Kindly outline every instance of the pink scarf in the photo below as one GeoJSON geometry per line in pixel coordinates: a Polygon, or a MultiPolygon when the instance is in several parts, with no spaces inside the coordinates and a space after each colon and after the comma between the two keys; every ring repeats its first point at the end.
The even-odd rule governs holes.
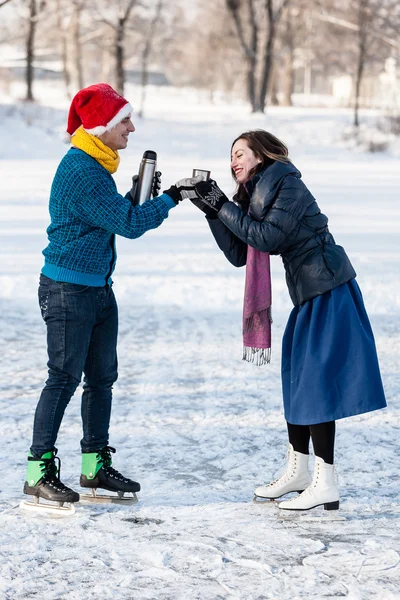
{"type": "Polygon", "coordinates": [[[243,359],[261,366],[270,362],[271,354],[271,325],[272,321],[271,308],[271,287],[270,264],[270,255],[248,246],[247,252],[245,288],[243,314],[243,359]]]}

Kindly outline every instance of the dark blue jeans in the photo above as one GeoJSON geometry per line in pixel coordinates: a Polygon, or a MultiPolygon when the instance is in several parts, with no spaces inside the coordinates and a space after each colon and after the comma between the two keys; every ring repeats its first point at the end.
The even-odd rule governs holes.
{"type": "Polygon", "coordinates": [[[41,275],[38,294],[41,313],[47,327],[48,367],[49,376],[42,392],[36,409],[31,450],[32,454],[37,457],[54,448],[58,433],[65,410],[84,373],[84,380],[81,411],[83,430],[81,444],[82,452],[95,451],[108,445],[109,426],[112,400],[112,387],[117,378],[117,359],[118,309],[111,286],[94,287],[58,282],[41,275]]]}

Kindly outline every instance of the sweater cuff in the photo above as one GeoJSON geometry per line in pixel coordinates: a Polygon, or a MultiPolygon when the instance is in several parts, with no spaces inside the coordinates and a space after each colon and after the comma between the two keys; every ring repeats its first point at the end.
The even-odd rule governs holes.
{"type": "Polygon", "coordinates": [[[162,200],[167,206],[168,210],[169,210],[177,205],[176,204],[172,198],[167,194],[166,193],[162,193],[161,195],[157,197],[157,200],[162,200]]]}

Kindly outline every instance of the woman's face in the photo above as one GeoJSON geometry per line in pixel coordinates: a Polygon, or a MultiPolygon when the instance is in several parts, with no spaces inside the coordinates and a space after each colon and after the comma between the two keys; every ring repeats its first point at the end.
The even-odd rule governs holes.
{"type": "Polygon", "coordinates": [[[239,183],[244,183],[248,181],[250,177],[249,176],[250,171],[257,165],[261,163],[260,159],[256,157],[252,150],[248,147],[247,141],[243,139],[238,139],[232,147],[231,164],[231,168],[234,172],[236,181],[239,183]]]}

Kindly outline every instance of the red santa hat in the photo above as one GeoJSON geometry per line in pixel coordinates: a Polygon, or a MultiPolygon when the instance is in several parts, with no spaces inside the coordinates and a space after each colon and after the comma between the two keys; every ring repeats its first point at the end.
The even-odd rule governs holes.
{"type": "Polygon", "coordinates": [[[67,132],[71,137],[81,125],[84,130],[93,135],[98,136],[113,128],[132,113],[133,109],[129,102],[120,95],[109,85],[105,83],[98,83],[80,90],[74,97],[71,103],[68,118],[67,132]]]}

